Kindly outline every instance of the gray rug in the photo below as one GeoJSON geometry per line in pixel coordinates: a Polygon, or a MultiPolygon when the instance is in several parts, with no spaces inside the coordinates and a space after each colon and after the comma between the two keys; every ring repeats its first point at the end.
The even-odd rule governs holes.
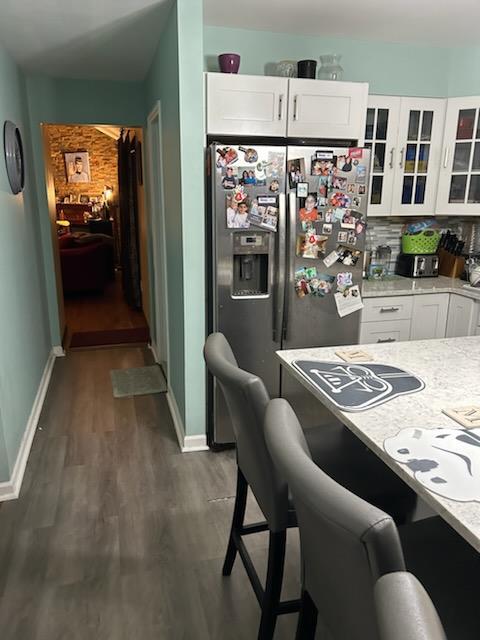
{"type": "Polygon", "coordinates": [[[114,370],[110,371],[114,397],[117,398],[167,392],[167,384],[161,368],[157,365],[143,367],[114,370]]]}

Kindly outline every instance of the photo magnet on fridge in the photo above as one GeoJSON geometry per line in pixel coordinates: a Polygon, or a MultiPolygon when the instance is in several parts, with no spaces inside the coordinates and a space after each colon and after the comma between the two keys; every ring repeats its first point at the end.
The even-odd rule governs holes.
{"type": "Polygon", "coordinates": [[[248,218],[248,214],[249,208],[246,199],[238,203],[233,194],[229,194],[226,198],[226,220],[227,228],[235,229],[242,228],[250,228],[250,222],[248,218]]]}
{"type": "Polygon", "coordinates": [[[335,281],[335,277],[329,274],[321,273],[315,278],[310,280],[311,293],[320,297],[327,295],[332,292],[332,287],[335,281]]]}
{"type": "Polygon", "coordinates": [[[250,167],[246,166],[237,166],[238,184],[245,186],[256,186],[257,182],[254,171],[250,165],[250,167]]]}
{"type": "Polygon", "coordinates": [[[299,211],[299,220],[302,222],[312,222],[318,220],[318,208],[317,195],[314,193],[309,193],[301,205],[299,211]]]}
{"type": "Polygon", "coordinates": [[[355,229],[356,219],[350,209],[346,209],[345,211],[344,209],[344,214],[341,221],[341,228],[355,229]]]}
{"type": "Polygon", "coordinates": [[[279,180],[277,179],[272,179],[268,187],[271,192],[277,193],[279,190],[279,180]]]}
{"type": "Polygon", "coordinates": [[[338,191],[334,191],[329,194],[328,199],[329,205],[336,208],[349,208],[351,205],[351,198],[346,194],[338,191]]]}
{"type": "Polygon", "coordinates": [[[355,182],[359,184],[360,184],[364,185],[366,181],[366,166],[364,165],[359,164],[356,168],[355,182]]]}
{"type": "Polygon", "coordinates": [[[334,154],[333,150],[329,150],[321,149],[322,150],[317,150],[315,153],[315,159],[320,160],[333,160],[334,156],[334,154]]]}
{"type": "Polygon", "coordinates": [[[329,188],[330,176],[320,176],[319,179],[318,191],[320,196],[326,198],[328,189],[329,188]]]}
{"type": "Polygon", "coordinates": [[[337,157],[336,167],[338,171],[344,172],[348,172],[352,171],[352,157],[348,156],[341,155],[337,157]]]}
{"type": "Polygon", "coordinates": [[[300,182],[296,184],[296,194],[298,198],[306,198],[308,195],[309,183],[307,182],[300,182]]]}
{"type": "Polygon", "coordinates": [[[349,195],[353,195],[357,192],[356,189],[356,185],[352,183],[349,183],[347,186],[347,192],[349,195]]]}
{"type": "Polygon", "coordinates": [[[289,184],[290,189],[294,189],[298,183],[305,182],[305,162],[304,158],[300,158],[296,159],[289,159],[287,165],[289,184]]]}
{"type": "Polygon", "coordinates": [[[332,188],[334,189],[345,190],[347,187],[347,178],[339,176],[334,176],[332,179],[332,188]]]}
{"type": "Polygon", "coordinates": [[[362,199],[360,197],[356,196],[352,198],[352,206],[355,208],[360,208],[362,199]]]}
{"type": "Polygon", "coordinates": [[[336,250],[338,261],[346,266],[353,266],[357,263],[359,258],[361,254],[361,251],[352,248],[344,245],[339,245],[336,250]]]}
{"type": "Polygon", "coordinates": [[[238,147],[239,151],[244,153],[244,161],[251,164],[257,162],[258,158],[258,154],[256,150],[253,148],[247,148],[240,146],[238,147]]]}
{"type": "Polygon", "coordinates": [[[225,147],[223,148],[217,148],[216,152],[219,154],[216,163],[217,168],[223,168],[230,164],[232,164],[237,161],[238,157],[237,151],[232,147],[225,147]]]}
{"type": "Polygon", "coordinates": [[[348,232],[346,231],[340,231],[339,233],[338,231],[338,235],[337,239],[339,243],[345,243],[347,242],[348,232]]]}
{"type": "Polygon", "coordinates": [[[285,152],[275,151],[269,151],[267,160],[268,164],[266,168],[266,173],[268,178],[279,179],[283,177],[285,156],[285,152]]]}
{"type": "Polygon", "coordinates": [[[337,287],[342,293],[344,289],[353,285],[352,274],[351,272],[339,272],[336,277],[337,283],[337,287]]]}
{"type": "Polygon", "coordinates": [[[326,235],[330,235],[332,233],[333,225],[328,223],[324,223],[322,227],[322,233],[326,235]]]}
{"type": "Polygon", "coordinates": [[[313,156],[311,162],[311,168],[310,173],[314,176],[328,176],[331,172],[334,166],[333,159],[331,160],[318,159],[313,156]]]}
{"type": "Polygon", "coordinates": [[[223,188],[228,190],[236,188],[238,182],[237,177],[237,171],[236,167],[227,166],[225,170],[225,174],[222,179],[222,184],[223,188]]]}

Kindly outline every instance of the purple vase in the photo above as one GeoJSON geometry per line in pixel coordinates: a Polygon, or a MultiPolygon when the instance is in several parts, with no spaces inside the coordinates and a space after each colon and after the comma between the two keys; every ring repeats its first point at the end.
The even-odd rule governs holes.
{"type": "Polygon", "coordinates": [[[240,64],[240,55],[233,53],[225,53],[218,56],[220,71],[223,73],[230,73],[234,74],[238,73],[239,68],[240,64]]]}

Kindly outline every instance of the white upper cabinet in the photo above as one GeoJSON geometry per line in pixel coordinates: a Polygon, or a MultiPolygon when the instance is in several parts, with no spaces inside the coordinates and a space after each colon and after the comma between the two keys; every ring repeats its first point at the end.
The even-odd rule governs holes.
{"type": "Polygon", "coordinates": [[[428,98],[402,98],[400,111],[397,144],[395,183],[393,191],[392,210],[392,215],[432,215],[436,213],[436,201],[439,171],[440,167],[445,115],[445,100],[428,98]]]}
{"type": "Polygon", "coordinates": [[[363,145],[363,139],[365,128],[365,118],[368,95],[368,83],[363,83],[300,79],[289,79],[288,117],[287,136],[294,137],[340,139],[351,139],[359,141],[359,146],[363,145]]]}
{"type": "Polygon", "coordinates": [[[444,146],[437,200],[437,212],[441,214],[480,215],[480,97],[448,98],[445,126],[444,146]]]}
{"type": "Polygon", "coordinates": [[[285,136],[286,132],[288,89],[288,79],[281,77],[270,77],[215,73],[207,73],[206,78],[207,106],[207,133],[218,135],[238,135],[285,136]]]}
{"type": "Polygon", "coordinates": [[[394,96],[372,96],[368,97],[368,104],[364,140],[365,146],[371,149],[371,167],[369,193],[368,215],[373,216],[391,215],[392,198],[395,172],[395,159],[401,98],[394,96]]]}

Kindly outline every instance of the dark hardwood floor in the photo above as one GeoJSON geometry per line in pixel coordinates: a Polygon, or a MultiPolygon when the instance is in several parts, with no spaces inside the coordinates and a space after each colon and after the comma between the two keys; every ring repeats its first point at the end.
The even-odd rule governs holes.
{"type": "MultiPolygon", "coordinates": [[[[67,357],[58,359],[31,453],[20,498],[0,506],[0,638],[4,640],[256,640],[260,611],[239,559],[230,578],[222,578],[221,570],[230,522],[235,488],[234,452],[180,454],[164,394],[114,400],[109,375],[110,369],[139,366],[151,361],[145,349],[121,348],[70,352],[67,357]]],[[[290,531],[284,597],[297,597],[299,588],[298,538],[296,530],[290,531]]],[[[251,536],[248,544],[256,563],[264,575],[267,544],[265,533],[251,536]]],[[[297,614],[280,617],[275,638],[279,640],[294,639],[297,614]]],[[[250,502],[249,519],[260,518],[256,505],[250,502]]]]}

